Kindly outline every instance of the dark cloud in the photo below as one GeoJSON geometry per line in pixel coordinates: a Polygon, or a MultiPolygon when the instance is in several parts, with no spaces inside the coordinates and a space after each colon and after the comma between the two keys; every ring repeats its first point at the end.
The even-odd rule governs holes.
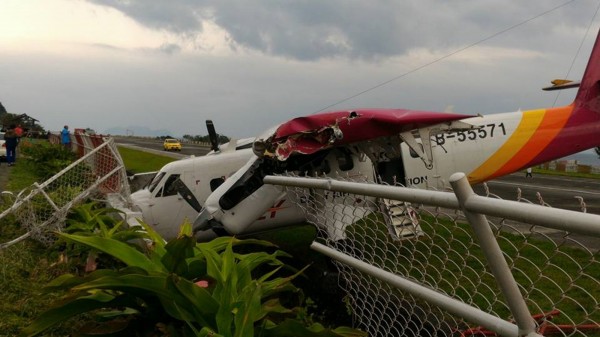
{"type": "MultiPolygon", "coordinates": [[[[230,35],[232,49],[241,46],[272,55],[301,60],[341,57],[359,59],[376,59],[404,54],[408,49],[417,47],[454,49],[472,43],[504,29],[527,20],[562,4],[568,4],[546,15],[559,25],[575,27],[585,27],[590,19],[591,0],[580,1],[554,0],[519,1],[493,0],[482,2],[463,0],[449,2],[432,0],[410,1],[392,1],[332,0],[324,1],[302,0],[293,1],[261,0],[230,1],[226,0],[173,0],[168,2],[160,0],[88,0],[94,3],[115,8],[146,26],[178,33],[189,37],[201,32],[204,20],[213,21],[230,35]]],[[[543,38],[557,26],[548,24],[548,20],[533,20],[526,25],[536,28],[539,39],[525,41],[513,46],[538,47],[548,42],[543,38]]],[[[503,43],[501,38],[490,43],[503,43]]]]}
{"type": "Polygon", "coordinates": [[[113,8],[121,12],[142,24],[151,28],[158,29],[163,29],[177,33],[198,32],[202,31],[202,19],[198,12],[203,6],[201,2],[184,0],[167,1],[157,0],[88,0],[89,2],[113,8]]]}

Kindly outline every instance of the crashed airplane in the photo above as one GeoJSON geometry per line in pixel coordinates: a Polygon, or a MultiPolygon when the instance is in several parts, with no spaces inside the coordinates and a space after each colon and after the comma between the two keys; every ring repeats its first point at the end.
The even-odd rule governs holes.
{"type": "Polygon", "coordinates": [[[132,195],[135,206],[142,214],[143,220],[152,225],[167,238],[175,236],[185,218],[193,222],[199,238],[208,239],[217,235],[241,235],[303,222],[306,218],[295,200],[280,187],[262,184],[266,175],[289,173],[302,176],[336,176],[340,174],[358,181],[398,184],[416,188],[444,188],[450,175],[456,172],[465,172],[471,184],[479,183],[526,168],[600,145],[600,44],[597,38],[585,72],[580,83],[565,86],[579,88],[574,102],[568,106],[476,116],[462,114],[398,109],[362,109],[322,113],[293,119],[270,130],[253,141],[230,151],[221,150],[213,143],[213,151],[208,156],[186,159],[168,164],[158,172],[150,184],[132,195]]]}

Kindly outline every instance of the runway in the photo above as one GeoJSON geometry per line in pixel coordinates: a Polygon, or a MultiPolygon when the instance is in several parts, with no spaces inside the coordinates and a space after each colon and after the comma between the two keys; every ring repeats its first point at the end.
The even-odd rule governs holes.
{"type": "MultiPolygon", "coordinates": [[[[525,199],[535,204],[541,204],[552,207],[577,211],[583,211],[594,214],[600,214],[600,180],[594,179],[547,175],[538,174],[534,174],[533,178],[525,178],[525,173],[515,173],[510,175],[487,182],[489,189],[489,193],[494,194],[505,200],[512,200],[525,199]]],[[[482,183],[473,187],[475,192],[480,195],[486,195],[487,193],[482,183]]]]}

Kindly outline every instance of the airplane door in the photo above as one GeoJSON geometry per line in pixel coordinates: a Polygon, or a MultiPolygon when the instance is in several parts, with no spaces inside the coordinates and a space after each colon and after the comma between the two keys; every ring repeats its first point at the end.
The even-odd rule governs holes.
{"type": "Polygon", "coordinates": [[[400,184],[405,186],[405,171],[403,161],[401,157],[395,158],[388,161],[382,162],[377,163],[377,171],[378,179],[381,179],[381,182],[392,186],[400,184]]]}
{"type": "Polygon", "coordinates": [[[157,231],[161,232],[166,237],[174,237],[178,234],[180,225],[183,223],[184,217],[181,213],[182,208],[188,206],[182,196],[177,193],[176,185],[173,183],[181,176],[178,174],[172,174],[166,179],[165,183],[154,196],[154,203],[151,209],[152,218],[157,231]]]}

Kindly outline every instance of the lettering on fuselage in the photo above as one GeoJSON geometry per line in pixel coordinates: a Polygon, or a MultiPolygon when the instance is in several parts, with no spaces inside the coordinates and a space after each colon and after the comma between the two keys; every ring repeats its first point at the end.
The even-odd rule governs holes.
{"type": "Polygon", "coordinates": [[[451,132],[445,133],[440,133],[436,134],[434,140],[437,145],[444,145],[447,140],[453,140],[455,139],[459,142],[464,142],[469,140],[474,141],[472,140],[491,138],[501,136],[506,136],[506,128],[504,123],[491,123],[493,124],[479,125],[477,129],[465,130],[456,130],[451,132]]]}
{"type": "Polygon", "coordinates": [[[416,177],[408,177],[406,178],[407,186],[413,185],[417,185],[425,183],[428,181],[428,176],[418,176],[416,177]]]}

